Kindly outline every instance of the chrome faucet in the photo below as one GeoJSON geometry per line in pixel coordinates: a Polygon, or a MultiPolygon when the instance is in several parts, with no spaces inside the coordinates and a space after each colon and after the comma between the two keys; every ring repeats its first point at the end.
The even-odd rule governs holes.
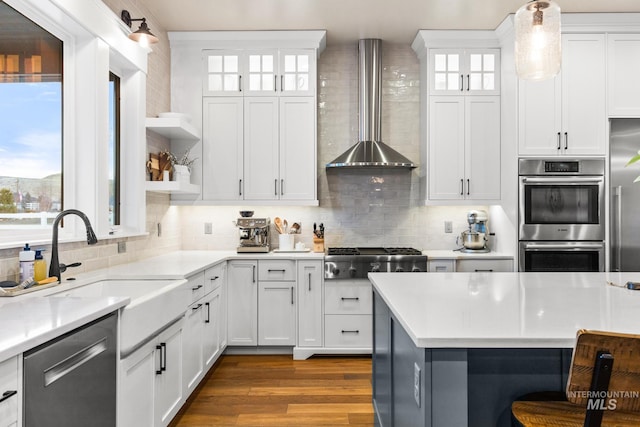
{"type": "Polygon", "coordinates": [[[85,225],[87,237],[87,243],[90,245],[96,244],[98,240],[94,232],[87,216],[81,211],[74,209],[68,209],[59,213],[53,221],[52,250],[51,261],[49,271],[49,277],[57,277],[59,282],[61,282],[61,274],[68,267],[76,266],[81,264],[77,263],[68,265],[60,264],[58,256],[58,227],[59,223],[63,217],[70,214],[74,214],[80,217],[83,221],[85,225]]]}

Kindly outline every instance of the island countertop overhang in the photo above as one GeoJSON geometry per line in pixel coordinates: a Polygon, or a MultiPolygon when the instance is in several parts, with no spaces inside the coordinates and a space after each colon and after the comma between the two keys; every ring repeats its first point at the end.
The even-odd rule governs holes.
{"type": "Polygon", "coordinates": [[[399,322],[417,347],[426,348],[573,348],[577,330],[582,328],[623,332],[640,334],[640,292],[608,285],[608,281],[622,286],[628,281],[640,281],[640,273],[478,273],[369,273],[374,290],[387,305],[395,319],[399,322]]]}

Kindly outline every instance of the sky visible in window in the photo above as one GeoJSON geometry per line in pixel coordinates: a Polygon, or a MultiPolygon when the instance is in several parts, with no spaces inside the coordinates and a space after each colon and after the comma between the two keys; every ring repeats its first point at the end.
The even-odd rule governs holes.
{"type": "Polygon", "coordinates": [[[61,173],[62,144],[61,140],[62,130],[61,108],[62,86],[60,82],[21,83],[0,83],[0,176],[5,176],[25,178],[43,178],[53,174],[61,173]]]}

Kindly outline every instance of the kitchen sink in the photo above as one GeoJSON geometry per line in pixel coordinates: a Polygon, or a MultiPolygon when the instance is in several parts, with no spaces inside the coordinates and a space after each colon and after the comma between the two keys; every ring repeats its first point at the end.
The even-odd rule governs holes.
{"type": "Polygon", "coordinates": [[[75,297],[79,298],[96,297],[128,297],[132,300],[122,311],[120,323],[120,351],[123,358],[130,353],[140,344],[152,336],[166,325],[183,315],[189,303],[189,294],[186,280],[102,280],[50,295],[54,297],[75,297]]]}

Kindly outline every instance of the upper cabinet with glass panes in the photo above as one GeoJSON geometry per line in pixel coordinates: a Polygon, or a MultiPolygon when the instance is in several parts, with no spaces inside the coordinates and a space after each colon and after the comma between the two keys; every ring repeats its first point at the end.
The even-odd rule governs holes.
{"type": "Polygon", "coordinates": [[[304,96],[315,95],[316,87],[315,83],[316,51],[312,49],[230,50],[203,50],[203,57],[205,66],[203,86],[203,96],[270,96],[283,94],[304,96]]]}
{"type": "Polygon", "coordinates": [[[429,55],[430,64],[429,73],[430,84],[429,89],[431,95],[495,95],[500,93],[500,49],[431,49],[429,55]]]}

